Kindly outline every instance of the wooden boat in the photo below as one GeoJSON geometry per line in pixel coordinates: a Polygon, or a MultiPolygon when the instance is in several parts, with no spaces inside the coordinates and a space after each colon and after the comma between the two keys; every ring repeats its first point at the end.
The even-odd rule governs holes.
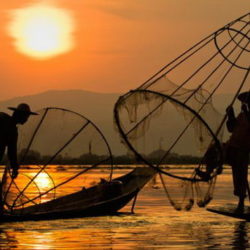
{"type": "Polygon", "coordinates": [[[206,209],[210,212],[211,212],[222,215],[231,217],[248,221],[250,221],[250,208],[249,206],[245,206],[244,210],[240,212],[238,211],[237,210],[237,205],[235,204],[226,204],[223,206],[216,206],[208,208],[206,209]]]}
{"type": "Polygon", "coordinates": [[[130,201],[137,196],[138,193],[144,186],[156,173],[154,169],[147,167],[138,167],[129,173],[118,178],[114,179],[110,182],[102,181],[97,185],[87,189],[68,195],[43,203],[15,210],[10,214],[3,214],[0,221],[14,221],[37,220],[42,220],[66,218],[94,216],[106,215],[115,213],[125,206],[130,201]]]}

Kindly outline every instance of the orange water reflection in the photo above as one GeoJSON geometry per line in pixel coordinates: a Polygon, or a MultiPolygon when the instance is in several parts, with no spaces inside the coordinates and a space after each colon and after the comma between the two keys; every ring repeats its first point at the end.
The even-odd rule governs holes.
{"type": "Polygon", "coordinates": [[[10,191],[7,197],[8,204],[17,204],[16,208],[20,208],[20,203],[24,206],[29,206],[34,204],[34,202],[37,203],[45,202],[62,196],[70,194],[74,192],[80,191],[84,188],[88,188],[97,184],[103,179],[108,180],[110,175],[110,171],[109,167],[103,166],[97,169],[92,169],[74,178],[77,174],[89,167],[90,166],[58,166],[52,165],[47,167],[45,171],[40,172],[40,167],[35,165],[28,166],[22,166],[19,172],[18,178],[15,179],[15,183],[13,184],[10,178],[6,186],[7,190],[11,182],[10,191]],[[32,202],[28,202],[29,199],[32,202]],[[66,181],[71,180],[68,182],[66,181]]]}
{"type": "MultiPolygon", "coordinates": [[[[248,240],[250,229],[249,223],[235,219],[225,217],[208,212],[204,209],[195,207],[191,212],[180,212],[173,210],[167,201],[164,192],[161,188],[157,189],[151,189],[150,184],[140,193],[135,210],[136,214],[123,214],[119,216],[109,216],[47,221],[15,223],[4,223],[0,224],[0,248],[5,249],[116,249],[185,249],[246,249],[250,247],[248,240]]],[[[231,202],[236,202],[232,194],[231,176],[229,169],[218,178],[217,191],[211,205],[220,205],[231,202]]],[[[131,207],[131,203],[122,210],[124,212],[129,212],[131,207]]],[[[77,186],[71,186],[71,192],[79,187],[77,186]]],[[[159,185],[158,178],[155,185],[159,185]]],[[[123,171],[119,171],[118,174],[123,174],[123,171]]],[[[62,175],[59,171],[58,176],[62,175]]]]}

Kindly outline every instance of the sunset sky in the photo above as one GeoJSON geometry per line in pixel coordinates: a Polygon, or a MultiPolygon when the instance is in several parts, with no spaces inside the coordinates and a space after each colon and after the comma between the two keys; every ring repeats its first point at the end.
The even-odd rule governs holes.
{"type": "Polygon", "coordinates": [[[5,100],[14,97],[34,94],[52,89],[62,90],[71,89],[80,89],[98,92],[125,92],[138,86],[161,67],[207,35],[234,19],[248,12],[249,1],[245,0],[132,0],[69,0],[39,1],[12,0],[0,2],[1,13],[0,18],[0,37],[1,41],[0,68],[1,89],[0,94],[0,100],[5,100]],[[49,29],[45,29],[39,18],[43,19],[44,13],[50,13],[46,17],[49,29]],[[37,39],[36,33],[45,35],[49,34],[50,40],[37,39]],[[56,36],[51,35],[56,29],[56,36]]]}

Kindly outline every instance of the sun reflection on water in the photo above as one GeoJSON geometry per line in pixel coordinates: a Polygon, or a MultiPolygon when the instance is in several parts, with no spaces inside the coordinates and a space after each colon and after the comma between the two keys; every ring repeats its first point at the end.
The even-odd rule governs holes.
{"type": "Polygon", "coordinates": [[[53,184],[51,180],[48,175],[49,174],[47,174],[43,172],[42,172],[40,173],[39,173],[37,177],[36,176],[35,181],[41,192],[46,191],[52,188],[53,186],[53,184]]]}

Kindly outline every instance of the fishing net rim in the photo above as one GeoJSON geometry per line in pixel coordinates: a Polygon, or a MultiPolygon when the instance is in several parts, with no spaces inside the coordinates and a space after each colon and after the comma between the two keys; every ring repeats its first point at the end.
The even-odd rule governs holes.
{"type": "MultiPolygon", "coordinates": [[[[222,163],[222,157],[223,159],[222,151],[222,147],[220,142],[217,137],[203,118],[195,111],[187,105],[181,102],[169,95],[146,89],[135,89],[137,90],[132,90],[124,95],[119,97],[118,101],[115,104],[114,109],[114,113],[115,123],[122,138],[131,151],[135,154],[136,157],[152,168],[158,172],[169,176],[178,179],[194,182],[204,182],[204,180],[196,178],[195,175],[193,178],[183,177],[175,175],[174,175],[163,170],[159,167],[154,165],[147,160],[138,153],[131,144],[122,128],[120,121],[118,107],[120,103],[121,102],[128,97],[128,94],[130,94],[129,96],[138,92],[142,92],[158,95],[164,98],[170,99],[172,101],[177,103],[183,107],[187,109],[197,117],[205,126],[208,130],[214,140],[216,146],[218,150],[220,157],[219,162],[222,163]]],[[[218,175],[216,174],[215,174],[211,176],[212,179],[218,175]]]]}
{"type": "MultiPolygon", "coordinates": [[[[250,49],[247,49],[241,46],[239,46],[241,45],[237,43],[232,35],[230,31],[235,31],[233,32],[240,33],[241,35],[242,32],[233,28],[228,28],[227,30],[230,37],[233,42],[240,48],[245,51],[250,52],[250,49]]],[[[245,37],[247,37],[250,41],[250,37],[248,37],[245,33],[245,37]]]]}
{"type": "MultiPolygon", "coordinates": [[[[242,35],[243,37],[248,38],[248,36],[240,31],[233,28],[228,27],[224,27],[214,33],[214,43],[216,48],[219,52],[222,57],[228,62],[232,65],[242,70],[248,70],[250,69],[250,65],[249,67],[245,67],[237,64],[238,63],[233,62],[226,56],[224,54],[218,44],[218,39],[217,39],[219,35],[218,32],[222,33],[226,30],[231,30],[237,33],[242,35]]],[[[237,46],[245,51],[248,51],[240,46],[236,43],[237,46]]],[[[230,37],[231,41],[233,41],[235,44],[235,40],[230,37]]]]}
{"type": "MultiPolygon", "coordinates": [[[[243,21],[246,25],[242,28],[245,28],[247,24],[249,24],[250,23],[243,20],[241,19],[244,18],[248,15],[250,14],[250,13],[248,13],[243,16],[233,21],[221,28],[206,37],[184,52],[179,56],[166,65],[159,71],[151,77],[145,82],[140,86],[136,89],[143,89],[141,88],[147,89],[151,87],[154,83],[163,78],[169,73],[189,58],[208,44],[214,41],[215,40],[215,36],[219,36],[220,34],[224,32],[225,29],[229,29],[233,30],[234,29],[230,27],[238,22],[243,21]],[[198,49],[196,47],[200,46],[198,49]],[[174,65],[172,64],[177,63],[174,65]]],[[[228,61],[226,56],[221,52],[225,47],[221,49],[220,48],[216,48],[219,54],[222,54],[224,60],[228,61]]],[[[235,30],[237,36],[240,32],[245,38],[245,34],[241,33],[241,31],[242,30],[235,30]]],[[[237,64],[230,61],[228,62],[231,64],[237,66],[237,64]]],[[[229,42],[233,41],[235,43],[235,40],[230,37],[230,41],[229,42]]],[[[241,48],[245,51],[247,49],[243,48],[241,48]]],[[[179,86],[181,87],[184,85],[182,84],[179,86]]],[[[236,44],[238,47],[242,47],[240,46],[236,44]]]]}
{"type": "MultiPolygon", "coordinates": [[[[176,65],[172,65],[175,63],[180,59],[184,57],[185,57],[184,61],[190,56],[186,54],[188,53],[203,43],[206,43],[206,41],[212,38],[209,43],[213,40],[215,39],[211,37],[213,37],[214,36],[220,32],[223,32],[222,28],[226,28],[231,26],[238,22],[242,22],[246,24],[250,23],[244,20],[248,15],[250,15],[250,12],[247,12],[247,13],[239,17],[220,28],[215,31],[204,38],[188,49],[184,51],[181,55],[175,58],[167,64],[164,66],[152,76],[144,82],[137,88],[135,89],[141,89],[146,87],[147,88],[153,84],[155,82],[165,76],[173,69],[176,67],[176,65]],[[164,73],[162,72],[167,71],[164,73]]],[[[178,63],[177,63],[177,67],[180,63],[181,65],[182,61],[178,63]]],[[[197,49],[200,50],[201,48],[197,49]]]]}
{"type": "MultiPolygon", "coordinates": [[[[92,164],[95,168],[101,164],[102,163],[108,162],[110,159],[110,170],[109,181],[113,180],[112,179],[113,171],[113,159],[112,152],[107,140],[101,130],[90,120],[83,115],[74,111],[66,109],[66,108],[51,107],[47,107],[39,110],[40,111],[44,110],[45,112],[39,123],[42,122],[43,122],[44,118],[50,109],[51,110],[59,110],[71,113],[78,116],[79,117],[83,118],[87,123],[85,124],[91,124],[99,134],[103,140],[108,150],[108,157],[103,161],[101,161],[96,164],[92,164]]],[[[25,190],[31,183],[35,183],[36,177],[34,179],[30,180],[30,181],[23,190],[19,192],[18,198],[22,195],[25,190]]],[[[38,172],[41,171],[45,171],[47,163],[46,165],[45,163],[45,169],[41,168],[38,172]]],[[[92,166],[85,171],[86,172],[93,169],[92,166]]],[[[39,195],[37,196],[40,197],[41,197],[47,193],[43,193],[39,195]]],[[[71,179],[63,183],[63,185],[71,181],[71,179]]],[[[56,186],[54,186],[50,191],[50,192],[54,190],[55,190],[56,186]]],[[[12,207],[15,207],[15,203],[17,199],[16,199],[12,207]]],[[[26,153],[26,155],[29,151],[29,149],[28,149],[26,153]]],[[[38,130],[40,125],[38,123],[38,130]]],[[[29,146],[30,149],[30,147],[32,143],[31,141],[31,144],[29,146]]],[[[11,183],[13,183],[13,178],[11,183]]],[[[66,142],[65,146],[67,144],[66,142]]],[[[53,157],[54,156],[50,157],[53,158],[53,157]]]]}

